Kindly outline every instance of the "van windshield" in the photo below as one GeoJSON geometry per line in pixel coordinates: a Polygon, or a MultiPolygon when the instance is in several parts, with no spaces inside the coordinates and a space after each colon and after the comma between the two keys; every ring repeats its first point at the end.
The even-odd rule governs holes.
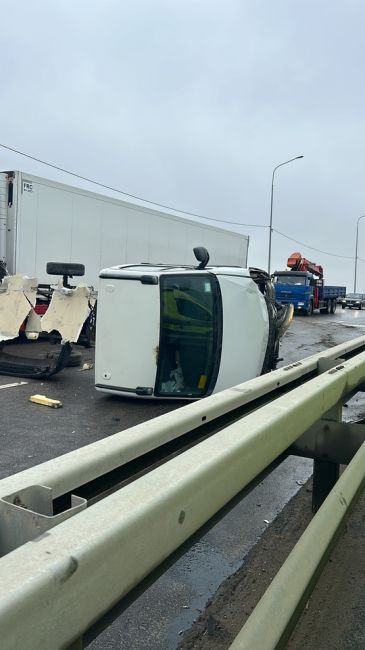
{"type": "Polygon", "coordinates": [[[221,344],[221,300],[218,282],[214,275],[202,274],[160,276],[160,339],[155,394],[163,396],[199,397],[205,395],[213,389],[218,370],[219,360],[218,350],[221,344]]]}

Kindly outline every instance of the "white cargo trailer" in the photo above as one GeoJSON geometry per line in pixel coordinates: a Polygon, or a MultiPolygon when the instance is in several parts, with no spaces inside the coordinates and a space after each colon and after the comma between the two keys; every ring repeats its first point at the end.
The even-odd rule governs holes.
{"type": "Polygon", "coordinates": [[[0,172],[0,261],[6,262],[9,273],[14,274],[18,272],[37,278],[40,283],[49,283],[55,280],[46,274],[46,265],[48,261],[81,263],[85,265],[85,283],[96,286],[100,269],[120,264],[148,262],[153,263],[194,264],[193,247],[204,246],[209,249],[212,265],[219,265],[247,267],[248,236],[208,225],[164,211],[153,209],[144,205],[120,200],[18,171],[0,172]]]}

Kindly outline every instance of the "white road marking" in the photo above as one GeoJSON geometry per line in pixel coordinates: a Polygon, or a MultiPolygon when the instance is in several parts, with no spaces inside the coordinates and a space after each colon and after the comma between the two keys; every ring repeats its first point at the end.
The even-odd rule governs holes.
{"type": "Polygon", "coordinates": [[[7,384],[0,385],[0,390],[3,389],[19,386],[28,384],[28,382],[22,381],[20,382],[19,382],[7,384]]]}

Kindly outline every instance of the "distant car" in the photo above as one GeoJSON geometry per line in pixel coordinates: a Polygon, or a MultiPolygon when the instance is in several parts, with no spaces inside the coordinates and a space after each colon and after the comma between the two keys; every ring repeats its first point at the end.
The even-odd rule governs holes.
{"type": "Polygon", "coordinates": [[[352,293],[346,295],[342,302],[342,308],[344,309],[347,307],[351,309],[353,309],[351,308],[362,310],[360,309],[365,308],[365,294],[356,293],[352,293]]]}

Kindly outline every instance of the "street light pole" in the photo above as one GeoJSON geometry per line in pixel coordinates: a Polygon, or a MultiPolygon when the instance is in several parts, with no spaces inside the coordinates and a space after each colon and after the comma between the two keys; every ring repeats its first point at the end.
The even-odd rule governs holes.
{"type": "Polygon", "coordinates": [[[358,239],[359,223],[361,219],[365,218],[365,215],[361,215],[357,220],[356,236],[355,255],[355,260],[354,279],[354,293],[356,293],[357,274],[357,270],[358,250],[358,239]]]}
{"type": "Polygon", "coordinates": [[[272,230],[273,207],[274,183],[274,177],[275,173],[278,168],[291,162],[304,157],[305,156],[301,155],[296,157],[279,164],[275,167],[272,174],[271,195],[270,215],[269,236],[269,240],[268,263],[268,272],[270,275],[271,265],[271,252],[272,238],[272,234],[273,228],[272,230]]]}

